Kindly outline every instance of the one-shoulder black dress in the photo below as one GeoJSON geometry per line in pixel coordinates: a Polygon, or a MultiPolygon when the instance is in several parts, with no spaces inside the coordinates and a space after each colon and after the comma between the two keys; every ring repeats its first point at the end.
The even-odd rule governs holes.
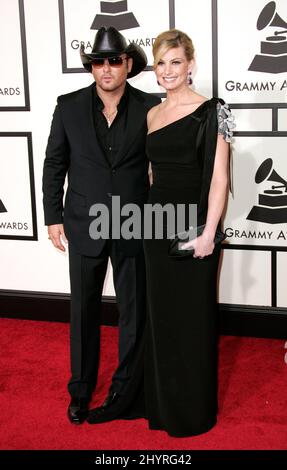
{"type": "MultiPolygon", "coordinates": [[[[203,433],[216,423],[217,401],[217,300],[216,295],[218,263],[220,250],[216,249],[211,256],[201,259],[192,257],[175,259],[168,256],[169,238],[144,240],[144,245],[146,262],[148,315],[145,354],[145,383],[146,411],[150,428],[166,430],[172,436],[185,436],[203,433]]],[[[152,164],[153,182],[150,191],[148,203],[173,204],[176,212],[176,204],[200,204],[202,173],[202,147],[196,148],[198,133],[202,124],[199,118],[206,114],[208,103],[204,103],[194,112],[152,133],[147,136],[147,155],[152,164]]],[[[205,221],[199,220],[198,225],[205,221]]]]}

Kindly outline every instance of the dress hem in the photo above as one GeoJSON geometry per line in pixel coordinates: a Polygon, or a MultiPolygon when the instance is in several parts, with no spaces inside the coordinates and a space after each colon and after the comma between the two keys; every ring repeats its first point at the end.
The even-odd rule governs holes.
{"type": "Polygon", "coordinates": [[[175,433],[167,431],[167,430],[162,427],[149,423],[149,429],[152,430],[164,431],[165,432],[171,437],[182,438],[186,437],[190,437],[198,435],[203,434],[209,431],[216,425],[217,421],[216,417],[215,420],[212,421],[207,424],[208,425],[196,432],[192,431],[185,433],[175,433]]]}

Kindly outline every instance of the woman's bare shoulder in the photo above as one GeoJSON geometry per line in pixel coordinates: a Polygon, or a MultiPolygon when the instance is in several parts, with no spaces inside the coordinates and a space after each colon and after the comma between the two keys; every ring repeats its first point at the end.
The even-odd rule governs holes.
{"type": "Polygon", "coordinates": [[[147,116],[147,124],[149,128],[151,122],[154,118],[156,114],[160,111],[162,104],[163,103],[159,103],[159,104],[153,107],[148,111],[147,116]]]}
{"type": "Polygon", "coordinates": [[[204,102],[209,100],[210,99],[205,96],[195,92],[193,92],[192,101],[191,105],[192,104],[202,104],[204,102]]]}

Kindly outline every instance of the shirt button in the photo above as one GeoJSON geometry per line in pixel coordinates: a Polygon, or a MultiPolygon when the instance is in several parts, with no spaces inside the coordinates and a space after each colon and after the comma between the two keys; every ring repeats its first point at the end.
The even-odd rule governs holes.
{"type": "Polygon", "coordinates": [[[115,174],[116,172],[116,170],[114,168],[112,171],[112,174],[115,174]]]}
{"type": "Polygon", "coordinates": [[[109,147],[109,151],[113,150],[112,149],[112,147],[109,147]]]}

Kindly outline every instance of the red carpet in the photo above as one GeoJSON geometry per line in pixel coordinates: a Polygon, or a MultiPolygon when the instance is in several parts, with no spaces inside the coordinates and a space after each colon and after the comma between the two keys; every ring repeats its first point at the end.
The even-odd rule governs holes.
{"type": "MultiPolygon", "coordinates": [[[[135,449],[206,450],[249,449],[256,450],[287,449],[287,365],[284,360],[286,352],[284,341],[278,340],[234,337],[222,337],[220,342],[219,409],[218,424],[209,432],[198,437],[175,439],[160,431],[149,431],[145,420],[120,421],[99,425],[72,426],[66,418],[66,410],[69,399],[66,389],[69,372],[68,342],[69,328],[68,324],[0,319],[1,369],[0,387],[1,407],[0,436],[0,449],[16,450],[39,449],[69,449],[116,450],[135,449]]],[[[101,366],[97,392],[93,405],[101,402],[105,396],[109,385],[107,381],[116,365],[115,360],[117,352],[117,328],[102,327],[102,347],[101,366]]]]}

